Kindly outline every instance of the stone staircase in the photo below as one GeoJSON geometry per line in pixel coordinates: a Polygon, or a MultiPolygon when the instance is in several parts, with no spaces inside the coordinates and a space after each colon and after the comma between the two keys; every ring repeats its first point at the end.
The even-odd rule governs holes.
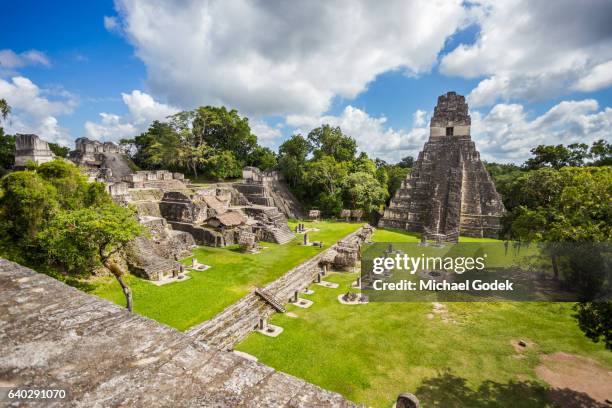
{"type": "Polygon", "coordinates": [[[272,233],[275,242],[282,245],[291,241],[294,239],[295,235],[289,228],[285,226],[285,228],[280,228],[275,226],[270,228],[270,232],[272,233]]]}
{"type": "Polygon", "coordinates": [[[272,306],[276,311],[281,313],[285,313],[286,311],[282,303],[272,295],[268,293],[261,289],[256,289],[254,293],[259,296],[272,306]]]}

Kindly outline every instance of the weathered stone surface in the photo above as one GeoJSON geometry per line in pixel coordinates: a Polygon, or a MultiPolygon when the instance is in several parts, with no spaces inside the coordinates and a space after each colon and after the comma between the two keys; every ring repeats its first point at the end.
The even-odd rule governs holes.
{"type": "Polygon", "coordinates": [[[239,192],[251,203],[256,205],[271,206],[277,207],[286,217],[298,219],[304,218],[305,213],[301,204],[291,192],[285,183],[281,174],[276,171],[262,171],[255,167],[245,167],[243,170],[243,183],[234,183],[233,187],[239,192]]]}
{"type": "Polygon", "coordinates": [[[30,160],[38,164],[42,164],[53,160],[55,156],[52,151],[51,151],[47,142],[41,139],[36,134],[17,134],[15,142],[15,168],[24,168],[30,160]]]}
{"type": "Polygon", "coordinates": [[[457,242],[459,235],[496,238],[500,229],[500,219],[504,212],[503,204],[470,136],[471,119],[468,113],[468,107],[464,97],[453,92],[439,96],[430,127],[430,137],[419,156],[410,174],[395,194],[379,223],[380,226],[398,228],[416,232],[421,232],[429,239],[444,241],[457,242]]]}
{"type": "Polygon", "coordinates": [[[57,402],[57,406],[84,407],[116,407],[120,406],[157,407],[353,407],[357,406],[340,396],[256,362],[194,342],[193,338],[99,298],[88,295],[48,277],[0,258],[0,380],[4,386],[67,389],[68,401],[57,402]]]}

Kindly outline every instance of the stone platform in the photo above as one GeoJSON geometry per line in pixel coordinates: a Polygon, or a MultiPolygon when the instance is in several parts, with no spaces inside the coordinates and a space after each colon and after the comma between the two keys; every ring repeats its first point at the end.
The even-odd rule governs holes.
{"type": "Polygon", "coordinates": [[[99,407],[133,406],[152,407],[352,407],[357,406],[339,395],[235,354],[211,348],[176,330],[126,310],[110,302],[84,293],[51,278],[0,258],[0,383],[4,386],[18,387],[66,389],[69,396],[67,401],[54,401],[44,406],[99,407]]]}

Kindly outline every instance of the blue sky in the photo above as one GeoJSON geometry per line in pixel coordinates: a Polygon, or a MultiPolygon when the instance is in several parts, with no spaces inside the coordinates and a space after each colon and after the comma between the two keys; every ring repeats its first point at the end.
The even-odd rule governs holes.
{"type": "Polygon", "coordinates": [[[119,0],[87,2],[20,1],[7,3],[0,18],[0,94],[15,108],[10,123],[4,125],[9,131],[38,133],[46,139],[70,145],[74,138],[86,136],[103,140],[117,140],[139,134],[153,120],[183,109],[209,104],[225,104],[248,116],[262,143],[274,148],[294,132],[306,132],[324,122],[338,125],[358,140],[361,149],[390,161],[416,154],[426,139],[428,119],[438,95],[450,90],[467,95],[473,117],[473,137],[485,159],[503,161],[521,161],[536,144],[610,139],[612,95],[612,39],[610,2],[591,0],[578,8],[571,0],[556,3],[554,9],[515,0],[469,4],[451,0],[437,4],[424,1],[390,1],[373,8],[370,2],[305,2],[290,8],[280,3],[241,0],[217,2],[119,0]]]}

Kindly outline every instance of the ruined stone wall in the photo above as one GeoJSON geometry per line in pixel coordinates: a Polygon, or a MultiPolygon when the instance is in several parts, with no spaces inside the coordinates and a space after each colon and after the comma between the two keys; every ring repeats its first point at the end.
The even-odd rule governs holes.
{"type": "Polygon", "coordinates": [[[36,134],[17,134],[15,142],[15,168],[24,168],[30,160],[31,161],[40,164],[46,163],[55,159],[55,154],[51,151],[47,142],[41,139],[36,134]]]}
{"type": "MultiPolygon", "coordinates": [[[[189,330],[187,334],[196,338],[207,344],[224,349],[230,349],[252,332],[261,319],[266,319],[276,312],[274,308],[254,293],[250,293],[209,320],[189,330]]],[[[320,265],[321,261],[326,258],[327,253],[336,250],[336,245],[334,245],[287,272],[281,277],[264,287],[263,290],[275,297],[284,304],[288,303],[295,291],[300,291],[308,287],[316,278],[322,269],[320,265]]],[[[367,231],[370,227],[366,226],[346,236],[342,241],[362,243],[372,233],[367,231]]]]}
{"type": "Polygon", "coordinates": [[[67,401],[55,401],[53,406],[96,407],[134,406],[139,407],[347,407],[357,406],[341,396],[243,357],[195,342],[193,337],[139,315],[130,313],[124,308],[97,297],[86,294],[51,278],[0,258],[0,332],[3,336],[0,351],[0,380],[5,387],[67,389],[67,401]]]}

